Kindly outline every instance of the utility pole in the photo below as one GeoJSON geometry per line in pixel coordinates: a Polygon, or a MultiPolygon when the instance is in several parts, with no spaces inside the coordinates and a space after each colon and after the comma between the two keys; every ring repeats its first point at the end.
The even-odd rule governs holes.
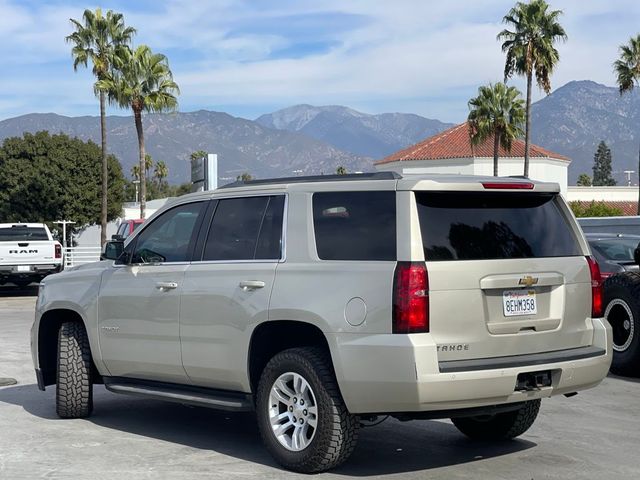
{"type": "Polygon", "coordinates": [[[77,222],[65,220],[60,220],[62,221],[57,221],[53,223],[62,225],[63,233],[63,247],[66,248],[68,247],[67,243],[66,232],[66,226],[69,225],[75,224],[77,222]]]}

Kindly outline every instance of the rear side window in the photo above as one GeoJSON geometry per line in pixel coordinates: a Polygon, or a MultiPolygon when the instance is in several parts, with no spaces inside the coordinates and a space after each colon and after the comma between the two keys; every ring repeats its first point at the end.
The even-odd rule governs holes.
{"type": "Polygon", "coordinates": [[[0,228],[0,241],[35,241],[48,240],[48,236],[45,228],[41,227],[12,226],[10,227],[4,227],[0,228]]]}
{"type": "Polygon", "coordinates": [[[313,195],[313,219],[317,253],[320,259],[327,260],[396,261],[396,216],[395,191],[367,191],[365,192],[318,192],[313,195]]]}
{"type": "Polygon", "coordinates": [[[425,257],[426,261],[500,259],[577,256],[581,254],[574,234],[559,208],[555,194],[490,193],[456,192],[415,192],[425,257]]]}
{"type": "Polygon", "coordinates": [[[204,250],[203,259],[211,261],[265,259],[277,260],[281,258],[281,250],[282,224],[284,204],[284,195],[276,196],[251,197],[224,199],[219,201],[212,220],[204,250]]]}

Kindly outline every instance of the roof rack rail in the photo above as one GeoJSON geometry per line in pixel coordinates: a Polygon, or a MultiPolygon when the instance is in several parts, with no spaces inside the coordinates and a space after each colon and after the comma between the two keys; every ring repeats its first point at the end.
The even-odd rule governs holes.
{"type": "Polygon", "coordinates": [[[396,172],[386,171],[381,172],[362,173],[339,175],[325,175],[303,176],[262,179],[243,181],[241,180],[221,186],[219,189],[224,189],[244,186],[263,185],[278,184],[327,182],[338,181],[369,180],[389,180],[400,179],[403,177],[396,172]]]}

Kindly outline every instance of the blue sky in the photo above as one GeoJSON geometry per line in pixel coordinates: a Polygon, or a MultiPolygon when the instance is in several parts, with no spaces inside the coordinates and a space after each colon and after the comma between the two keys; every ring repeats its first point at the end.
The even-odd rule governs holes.
{"type": "MultiPolygon", "coordinates": [[[[106,1],[99,4],[71,1],[0,0],[0,119],[33,112],[53,112],[66,115],[96,115],[98,110],[89,69],[73,73],[69,48],[63,38],[71,32],[69,18],[80,18],[84,9],[99,7],[124,12],[126,23],[138,29],[133,45],[143,43],[168,56],[175,79],[181,88],[180,111],[211,109],[249,118],[297,103],[346,105],[368,113],[409,112],[453,122],[466,118],[468,100],[481,84],[501,80],[504,59],[495,36],[502,29],[501,18],[515,2],[491,0],[412,0],[338,0],[208,1],[180,0],[106,1]]],[[[561,62],[551,81],[554,89],[572,80],[589,79],[609,85],[615,84],[611,66],[617,55],[618,46],[640,31],[640,3],[635,0],[553,0],[552,7],[564,10],[562,20],[570,40],[559,46],[561,62]]],[[[108,112],[125,115],[129,112],[112,108],[108,112]]],[[[512,82],[523,89],[520,78],[512,82]]]]}

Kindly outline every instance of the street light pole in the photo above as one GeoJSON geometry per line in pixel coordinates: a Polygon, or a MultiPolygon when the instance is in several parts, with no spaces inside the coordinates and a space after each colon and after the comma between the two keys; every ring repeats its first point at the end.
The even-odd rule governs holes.
{"type": "Polygon", "coordinates": [[[139,183],[140,185],[140,180],[133,180],[132,182],[135,186],[135,203],[139,203],[138,188],[139,183]]]}
{"type": "Polygon", "coordinates": [[[64,220],[53,222],[56,224],[60,224],[62,225],[63,233],[63,243],[64,249],[68,247],[67,243],[66,234],[66,225],[71,225],[77,223],[73,221],[64,220]]]}

